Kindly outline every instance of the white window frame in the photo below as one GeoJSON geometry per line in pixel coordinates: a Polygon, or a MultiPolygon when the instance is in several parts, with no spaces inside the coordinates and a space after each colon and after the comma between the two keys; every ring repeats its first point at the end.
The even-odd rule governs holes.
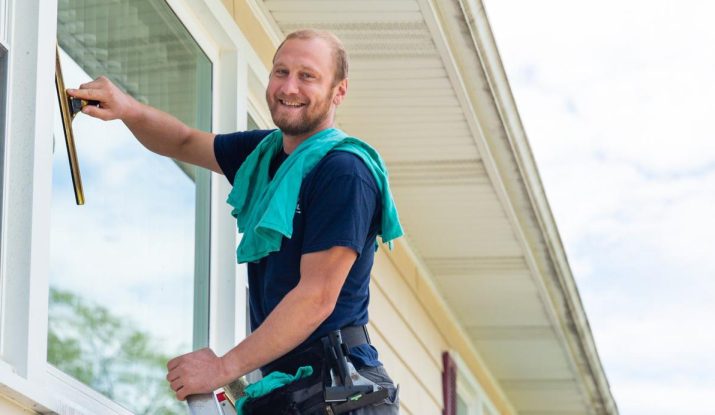
{"type": "Polygon", "coordinates": [[[496,408],[459,354],[451,349],[449,353],[455,363],[457,370],[457,395],[467,406],[467,415],[496,415],[499,413],[496,408]],[[485,413],[485,407],[487,410],[485,413]]]}
{"type": "MultiPolygon", "coordinates": [[[[33,410],[61,413],[131,415],[128,410],[47,363],[47,322],[48,318],[50,205],[52,186],[52,142],[53,120],[44,115],[52,113],[56,102],[54,86],[54,63],[57,21],[57,0],[30,1],[20,0],[0,0],[0,6],[8,4],[14,13],[7,13],[7,38],[15,40],[8,54],[8,96],[13,104],[6,109],[6,144],[1,231],[0,276],[0,388],[2,394],[33,410]]],[[[166,0],[170,6],[212,62],[212,128],[214,132],[226,132],[245,129],[249,95],[249,78],[257,80],[264,89],[268,71],[219,0],[166,0]]],[[[209,313],[208,344],[219,355],[233,347],[245,319],[246,298],[243,292],[236,296],[236,277],[245,278],[245,269],[235,263],[236,236],[235,223],[225,202],[230,186],[222,175],[211,172],[209,218],[210,228],[209,313]]]]}

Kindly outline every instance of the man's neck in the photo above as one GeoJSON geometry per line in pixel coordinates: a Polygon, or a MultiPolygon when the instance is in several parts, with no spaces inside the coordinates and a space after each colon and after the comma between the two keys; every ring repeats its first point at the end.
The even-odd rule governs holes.
{"type": "Polygon", "coordinates": [[[290,154],[304,141],[314,135],[320,132],[329,128],[333,128],[332,122],[331,124],[326,126],[322,126],[308,133],[297,135],[291,135],[283,134],[283,150],[286,154],[290,154]]]}

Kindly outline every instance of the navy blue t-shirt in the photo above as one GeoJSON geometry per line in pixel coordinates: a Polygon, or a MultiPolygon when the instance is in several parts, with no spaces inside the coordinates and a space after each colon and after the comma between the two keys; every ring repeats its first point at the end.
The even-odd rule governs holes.
{"type": "MultiPolygon", "coordinates": [[[[254,331],[290,290],[298,284],[300,277],[300,261],[303,254],[325,250],[335,246],[344,246],[352,249],[359,254],[340,292],[334,311],[303,344],[309,343],[333,330],[348,326],[363,325],[368,322],[369,278],[374,259],[376,237],[379,228],[381,207],[380,196],[374,177],[362,160],[354,154],[342,151],[331,151],[306,175],[302,182],[293,222],[293,233],[290,239],[284,237],[281,243],[281,249],[254,263],[248,263],[249,295],[251,326],[254,331]]],[[[215,157],[231,185],[240,166],[250,153],[271,130],[255,130],[221,135],[217,135],[214,144],[215,157]]],[[[368,344],[351,349],[351,357],[356,366],[376,366],[380,365],[376,349],[368,344]]],[[[281,150],[271,163],[269,173],[271,178],[288,155],[281,150]]]]}

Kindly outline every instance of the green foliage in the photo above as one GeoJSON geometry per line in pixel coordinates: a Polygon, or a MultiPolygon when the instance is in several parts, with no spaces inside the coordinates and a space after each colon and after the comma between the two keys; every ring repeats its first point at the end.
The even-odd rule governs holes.
{"type": "Polygon", "coordinates": [[[48,362],[99,392],[123,405],[136,414],[147,415],[186,414],[184,404],[176,400],[165,379],[167,362],[170,358],[150,334],[139,329],[130,321],[117,317],[104,307],[89,302],[74,293],[51,288],[49,307],[48,362]]]}

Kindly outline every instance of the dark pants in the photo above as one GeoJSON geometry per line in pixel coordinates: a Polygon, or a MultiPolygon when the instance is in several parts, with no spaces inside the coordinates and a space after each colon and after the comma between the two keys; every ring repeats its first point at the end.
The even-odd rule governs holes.
{"type": "Polygon", "coordinates": [[[396,387],[394,383],[382,365],[377,367],[366,367],[358,371],[363,376],[388,390],[388,398],[383,402],[379,404],[364,407],[349,413],[352,415],[392,415],[399,414],[399,387],[396,387]]]}

